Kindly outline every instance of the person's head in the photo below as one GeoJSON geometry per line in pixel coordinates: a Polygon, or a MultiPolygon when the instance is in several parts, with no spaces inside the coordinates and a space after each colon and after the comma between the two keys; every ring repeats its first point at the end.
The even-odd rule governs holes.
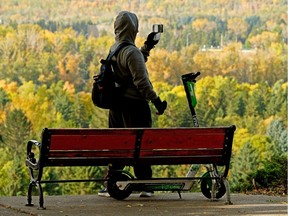
{"type": "Polygon", "coordinates": [[[114,26],[115,40],[119,42],[120,41],[125,41],[133,43],[135,42],[135,39],[138,32],[138,20],[137,16],[133,13],[126,11],[121,11],[117,16],[114,23],[114,26]]]}

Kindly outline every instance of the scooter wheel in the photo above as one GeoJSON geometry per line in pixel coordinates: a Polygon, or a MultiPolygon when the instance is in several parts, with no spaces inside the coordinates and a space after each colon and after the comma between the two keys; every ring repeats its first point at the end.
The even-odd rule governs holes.
{"type": "Polygon", "coordinates": [[[132,192],[133,191],[128,188],[126,188],[123,190],[119,189],[118,184],[117,186],[117,181],[125,181],[131,179],[131,177],[126,174],[122,172],[116,172],[109,176],[109,178],[107,182],[107,188],[108,192],[111,197],[116,199],[118,200],[122,200],[128,197],[129,197],[132,192]]]}
{"type": "MultiPolygon", "coordinates": [[[[211,177],[210,176],[209,172],[207,172],[201,176],[205,178],[201,180],[201,191],[206,198],[211,199],[212,187],[212,179],[207,179],[207,177],[211,177]]],[[[216,198],[219,199],[226,193],[226,189],[223,180],[221,180],[217,179],[216,190],[216,198]]]]}

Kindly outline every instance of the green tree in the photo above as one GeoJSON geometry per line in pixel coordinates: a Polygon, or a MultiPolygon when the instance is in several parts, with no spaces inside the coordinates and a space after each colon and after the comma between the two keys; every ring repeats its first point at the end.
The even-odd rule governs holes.
{"type": "Polygon", "coordinates": [[[273,153],[274,152],[273,156],[287,154],[288,149],[287,142],[288,136],[288,132],[284,125],[283,120],[273,120],[269,125],[267,129],[267,135],[271,138],[273,145],[274,149],[273,153]]]}
{"type": "Polygon", "coordinates": [[[270,89],[266,82],[265,84],[264,82],[258,84],[258,83],[251,87],[250,95],[249,96],[247,109],[248,113],[246,114],[263,117],[265,116],[267,102],[270,95],[270,89]]]}
{"type": "Polygon", "coordinates": [[[240,117],[244,117],[244,116],[246,112],[246,105],[247,107],[246,100],[247,97],[245,93],[246,92],[242,92],[238,90],[234,95],[235,95],[230,101],[229,106],[228,104],[227,110],[228,116],[235,115],[239,116],[240,117]]]}
{"type": "Polygon", "coordinates": [[[283,118],[283,120],[286,116],[287,115],[282,115],[282,113],[288,113],[286,112],[287,98],[287,81],[285,84],[284,80],[279,80],[273,85],[271,94],[267,96],[269,101],[267,105],[266,114],[267,116],[278,115],[278,116],[283,118]]]}
{"type": "Polygon", "coordinates": [[[6,155],[6,163],[1,162],[1,164],[4,164],[0,172],[4,175],[0,177],[3,179],[3,185],[1,185],[1,189],[2,189],[0,194],[8,196],[22,195],[27,188],[24,187],[28,184],[29,179],[27,175],[28,171],[26,170],[24,165],[26,148],[26,141],[31,137],[32,133],[32,126],[24,114],[21,110],[11,110],[7,115],[6,121],[4,123],[1,127],[2,134],[1,145],[4,155],[6,155]]]}
{"type": "Polygon", "coordinates": [[[252,146],[250,142],[247,142],[240,150],[236,155],[233,155],[232,163],[230,172],[231,174],[231,190],[234,191],[244,191],[253,189],[253,185],[252,182],[253,178],[251,176],[259,166],[259,152],[252,146]]]}
{"type": "Polygon", "coordinates": [[[278,192],[280,194],[285,194],[287,190],[287,156],[281,155],[275,155],[272,160],[267,160],[263,161],[263,167],[254,172],[252,175],[255,181],[256,187],[264,188],[268,188],[268,189],[273,191],[274,190],[278,192]]]}
{"type": "Polygon", "coordinates": [[[261,165],[258,169],[253,172],[251,176],[252,176],[256,183],[256,187],[263,188],[267,188],[270,190],[274,190],[280,193],[286,193],[287,189],[287,154],[287,142],[288,132],[284,126],[283,121],[278,120],[274,120],[267,126],[267,134],[270,139],[270,142],[263,143],[262,144],[260,140],[265,136],[258,137],[260,138],[254,140],[255,145],[262,156],[260,159],[261,165]]]}

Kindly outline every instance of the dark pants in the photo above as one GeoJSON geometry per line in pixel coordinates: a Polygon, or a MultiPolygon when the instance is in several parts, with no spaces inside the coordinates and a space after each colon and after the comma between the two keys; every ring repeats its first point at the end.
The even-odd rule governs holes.
{"type": "MultiPolygon", "coordinates": [[[[132,99],[124,97],[119,105],[116,109],[111,109],[109,112],[109,128],[151,128],[152,126],[151,110],[147,101],[132,99]]],[[[136,178],[147,179],[152,177],[152,171],[151,166],[142,164],[138,164],[134,166],[134,171],[136,178]]],[[[114,169],[123,169],[125,166],[120,166],[114,163],[111,168],[114,169]]]]}

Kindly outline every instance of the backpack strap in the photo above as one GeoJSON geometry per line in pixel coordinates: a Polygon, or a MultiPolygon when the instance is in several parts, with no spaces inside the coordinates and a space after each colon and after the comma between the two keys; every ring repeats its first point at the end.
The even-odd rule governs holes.
{"type": "Polygon", "coordinates": [[[108,61],[112,61],[111,60],[114,55],[117,55],[120,50],[126,46],[130,45],[134,45],[133,44],[126,42],[122,42],[124,43],[119,44],[116,49],[112,52],[110,52],[106,60],[108,61]]]}

